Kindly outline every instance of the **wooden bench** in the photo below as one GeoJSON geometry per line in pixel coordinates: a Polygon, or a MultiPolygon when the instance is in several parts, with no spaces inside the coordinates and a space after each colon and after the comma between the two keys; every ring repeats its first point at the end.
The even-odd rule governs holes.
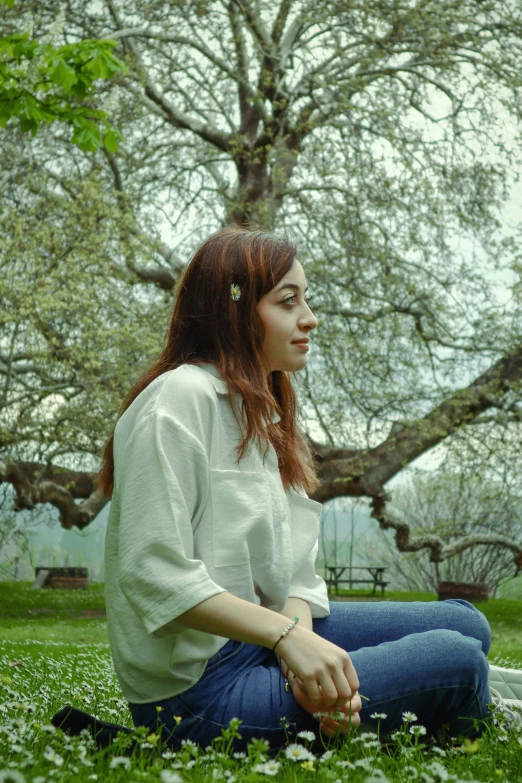
{"type": "Polygon", "coordinates": [[[56,589],[88,589],[88,568],[84,567],[35,567],[35,579],[31,587],[34,589],[51,588],[56,589]]]}
{"type": "Polygon", "coordinates": [[[368,584],[373,585],[373,590],[372,595],[375,595],[377,586],[381,588],[381,596],[384,596],[384,589],[389,583],[383,579],[385,567],[371,566],[331,566],[325,565],[326,571],[330,572],[328,577],[325,581],[329,589],[335,588],[335,594],[339,596],[339,584],[349,584],[351,590],[352,584],[368,584]],[[369,572],[370,576],[362,576],[359,578],[352,576],[355,571],[369,572]],[[348,573],[348,578],[341,578],[346,570],[348,573]]]}

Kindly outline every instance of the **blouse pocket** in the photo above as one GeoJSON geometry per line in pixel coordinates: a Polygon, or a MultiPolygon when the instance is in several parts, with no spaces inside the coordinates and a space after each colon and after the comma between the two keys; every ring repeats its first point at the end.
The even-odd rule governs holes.
{"type": "Polygon", "coordinates": [[[259,535],[266,528],[267,532],[271,529],[272,515],[269,490],[263,475],[258,472],[230,470],[210,469],[212,554],[215,567],[238,566],[250,563],[250,546],[254,541],[254,530],[256,541],[261,540],[259,535]]]}

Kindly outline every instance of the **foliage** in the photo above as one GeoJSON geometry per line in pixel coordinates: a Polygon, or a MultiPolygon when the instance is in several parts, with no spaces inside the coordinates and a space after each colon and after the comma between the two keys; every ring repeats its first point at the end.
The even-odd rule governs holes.
{"type": "MultiPolygon", "coordinates": [[[[24,210],[20,211],[13,205],[0,212],[0,232],[4,240],[0,252],[0,298],[4,304],[1,320],[2,333],[16,336],[6,360],[13,364],[15,344],[20,340],[25,346],[25,360],[15,383],[17,390],[1,414],[0,425],[8,432],[16,433],[16,451],[21,458],[36,458],[93,469],[101,435],[105,431],[107,410],[116,410],[123,394],[133,381],[137,366],[144,366],[160,344],[150,324],[163,318],[164,299],[151,291],[145,298],[118,265],[119,235],[126,230],[118,205],[104,200],[97,172],[81,180],[67,179],[63,184],[74,197],[70,199],[47,189],[34,173],[26,170],[14,186],[24,200],[24,210]]],[[[148,253],[142,242],[129,239],[126,246],[136,259],[148,253]]]]}
{"type": "MultiPolygon", "coordinates": [[[[122,134],[110,123],[108,112],[91,105],[101,80],[111,80],[117,73],[126,73],[126,66],[112,52],[117,42],[88,39],[56,47],[44,39],[31,41],[29,32],[8,34],[0,38],[0,128],[5,128],[9,121],[18,118],[21,132],[30,132],[34,138],[42,122],[51,123],[57,121],[71,126],[73,130],[71,142],[87,153],[96,151],[102,142],[107,150],[115,152],[122,134]]],[[[58,15],[47,37],[51,39],[60,33],[60,27],[63,23],[63,16],[58,15]]],[[[15,3],[3,3],[11,8],[15,3]]]]}

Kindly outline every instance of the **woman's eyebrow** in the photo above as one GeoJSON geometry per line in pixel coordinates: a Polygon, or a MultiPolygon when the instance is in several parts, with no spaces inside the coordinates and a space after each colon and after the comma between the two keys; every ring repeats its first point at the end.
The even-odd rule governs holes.
{"type": "MultiPolygon", "coordinates": [[[[287,284],[283,284],[280,288],[276,289],[276,292],[280,291],[286,288],[289,288],[298,291],[301,289],[298,285],[290,283],[285,283],[287,284]]],[[[307,291],[309,287],[308,286],[304,289],[305,293],[307,291]]]]}

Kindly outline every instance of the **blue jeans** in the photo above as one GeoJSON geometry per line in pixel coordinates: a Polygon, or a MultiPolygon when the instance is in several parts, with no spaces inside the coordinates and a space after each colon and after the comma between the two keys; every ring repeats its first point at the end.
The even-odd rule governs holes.
{"type": "MultiPolygon", "coordinates": [[[[376,712],[386,714],[380,725],[381,736],[402,726],[404,710],[413,712],[431,737],[444,726],[446,735],[476,737],[482,733],[483,725],[474,731],[472,719],[487,719],[489,697],[487,656],[491,643],[491,631],[485,616],[467,601],[454,599],[438,602],[330,602],[330,616],[313,620],[313,631],[348,652],[360,682],[359,692],[371,701],[362,700],[361,730],[377,731],[378,721],[370,716],[376,712]]],[[[159,732],[171,748],[180,749],[182,739],[189,739],[205,748],[235,717],[242,721],[239,729],[242,739],[233,741],[233,751],[244,751],[254,737],[268,740],[271,757],[301,730],[311,730],[319,737],[319,723],[297,703],[291,691],[284,691],[284,678],[273,652],[265,647],[230,640],[209,661],[200,680],[193,686],[177,696],[145,704],[128,703],[135,726],[144,725],[159,732]],[[287,719],[286,733],[280,721],[283,717],[287,719]],[[183,718],[177,727],[173,715],[183,718]],[[158,713],[156,705],[164,708],[158,713]]]]}

